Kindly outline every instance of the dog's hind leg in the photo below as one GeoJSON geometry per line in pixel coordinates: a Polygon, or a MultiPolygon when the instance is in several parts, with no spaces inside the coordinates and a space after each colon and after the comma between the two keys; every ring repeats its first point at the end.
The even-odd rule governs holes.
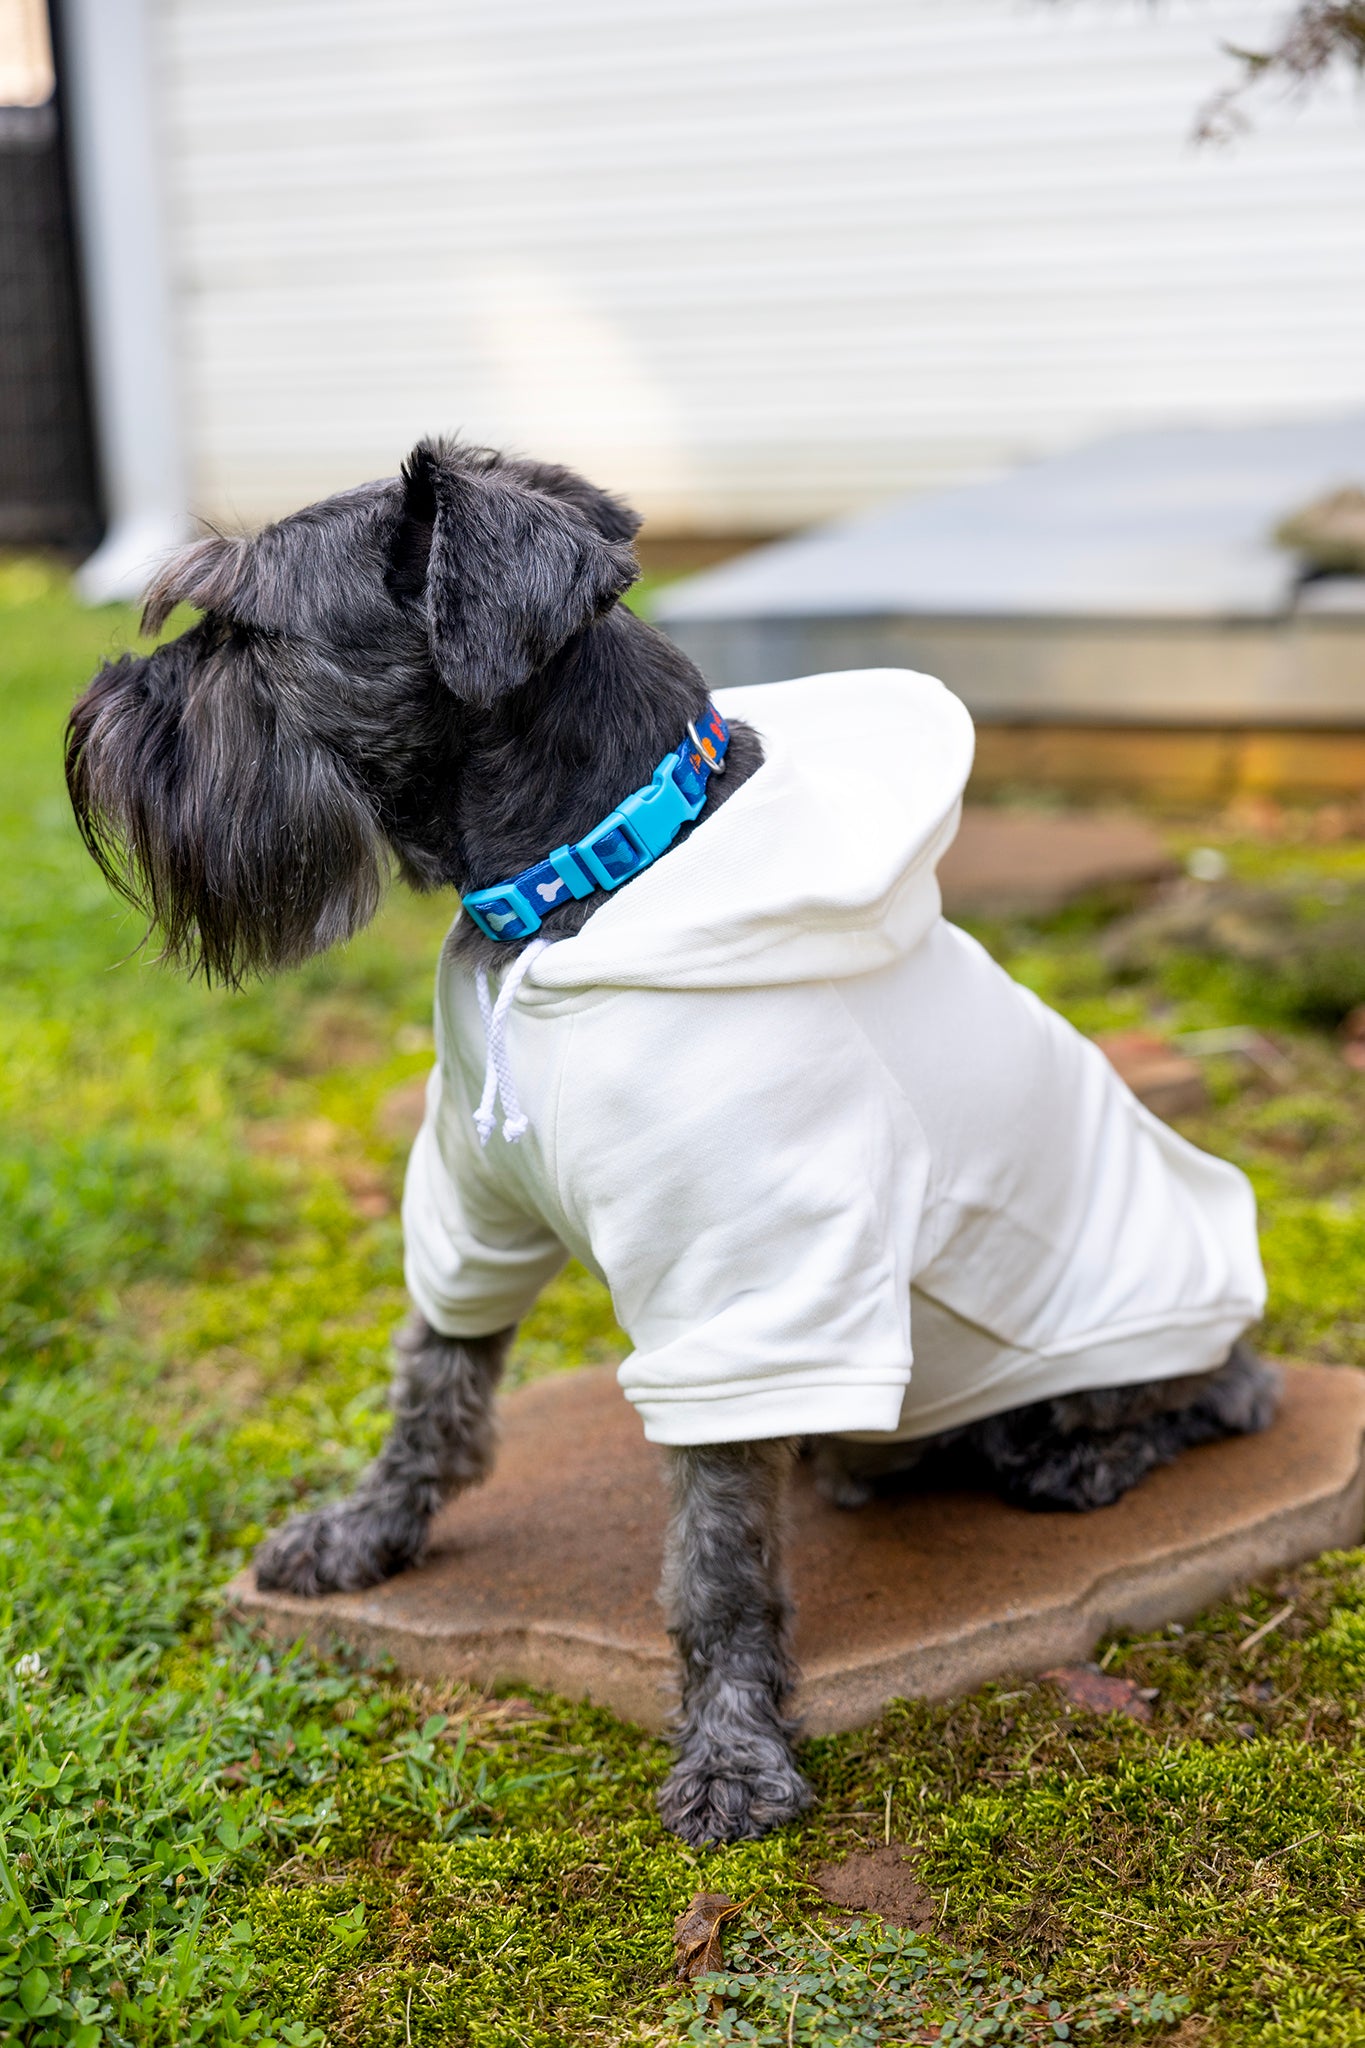
{"type": "Polygon", "coordinates": [[[674,1731],[676,1762],[658,1798],[664,1824],[692,1845],[756,1837],[800,1814],[813,1798],[792,1757],[795,1726],[785,1712],[795,1673],[790,1646],[791,1608],[781,1560],[784,1490],[795,1447],[785,1440],[674,1449],[668,1452],[673,1498],[662,1591],[670,1633],[681,1662],[682,1698],[674,1731]]]}
{"type": "Polygon", "coordinates": [[[1257,1432],[1267,1426],[1276,1412],[1282,1385],[1280,1370],[1239,1341],[1222,1366],[1209,1373],[1124,1387],[1102,1388],[1031,1404],[987,1419],[969,1428],[968,1438],[1015,1504],[1032,1508],[1085,1510],[1113,1503],[1153,1468],[1172,1462],[1185,1449],[1231,1435],[1257,1432]]]}
{"type": "Polygon", "coordinates": [[[340,1503],[292,1518],[259,1548],[255,1561],[258,1585],[310,1596],[371,1586],[406,1568],[421,1556],[431,1519],[443,1500],[484,1478],[491,1465],[494,1446],[492,1399],[513,1331],[472,1339],[445,1338],[416,1314],[394,1340],[398,1358],[392,1397],[394,1419],[388,1440],[351,1495],[340,1503]]]}
{"type": "Polygon", "coordinates": [[[967,1433],[964,1426],[930,1437],[893,1441],[885,1445],[826,1436],[810,1440],[808,1449],[817,1493],[830,1505],[847,1510],[862,1508],[875,1498],[882,1481],[905,1478],[923,1464],[961,1444],[967,1433]]]}

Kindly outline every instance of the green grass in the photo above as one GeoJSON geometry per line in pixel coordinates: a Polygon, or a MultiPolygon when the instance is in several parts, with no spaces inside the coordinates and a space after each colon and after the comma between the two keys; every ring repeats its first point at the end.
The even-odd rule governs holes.
{"type": "MultiPolygon", "coordinates": [[[[662,1746],[601,1712],[551,1699],[511,1703],[402,1685],[380,1671],[318,1667],[217,1629],[216,1593],[273,1517],[346,1481],[381,1439],[387,1336],[402,1304],[396,1200],[403,1154],[383,1105],[429,1063],[429,979],[449,904],[395,897],[373,929],[345,952],[238,997],[178,983],[137,953],[138,925],[112,902],[78,845],[60,782],[60,730],[70,700],[100,657],[132,632],[125,615],[80,613],[52,574],[21,562],[0,568],[0,679],[7,750],[0,796],[0,1434],[6,1478],[0,1520],[0,2041],[47,2043],[283,2042],[533,2048],[582,2043],[1058,2038],[1056,2027],[1131,2038],[1125,1998],[1184,2044],[1365,2043],[1365,1553],[1335,1558],[1247,1592],[1185,1631],[1109,1644],[1109,1666],[1159,1690],[1150,1726],[1067,1711],[1046,1685],[996,1686],[952,1705],[897,1704],[872,1729],[806,1747],[822,1803],[808,1824],[771,1841],[697,1857],[663,1834],[652,1812],[662,1746]],[[912,1942],[826,1916],[809,1882],[823,1859],[881,1841],[889,1825],[940,1904],[933,1934],[912,1942]],[[743,1900],[723,1999],[671,1985],[671,1922],[697,1888],[743,1900]],[[1289,1602],[1290,1615],[1246,1654],[1237,1644],[1289,1602]]],[[[1095,906],[985,933],[999,955],[1083,1024],[1273,1022],[1295,1070],[1279,1095],[1228,1063],[1191,1134],[1246,1164],[1264,1200],[1272,1348],[1365,1365],[1364,1081],[1343,1066],[1322,1023],[1306,1023],[1293,975],[1256,979],[1189,955],[1117,984],[1098,951],[1107,913],[1095,906]]],[[[515,1371],[526,1375],[615,1354],[619,1340],[601,1290],[571,1272],[522,1331],[515,1371]]],[[[1309,897],[1318,880],[1358,882],[1365,852],[1224,836],[1234,873],[1309,897]]]]}

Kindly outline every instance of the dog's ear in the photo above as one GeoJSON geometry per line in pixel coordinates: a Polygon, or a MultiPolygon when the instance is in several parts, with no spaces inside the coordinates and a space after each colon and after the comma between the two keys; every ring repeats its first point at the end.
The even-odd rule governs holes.
{"type": "Polygon", "coordinates": [[[419,443],[404,468],[405,506],[388,580],[396,595],[416,596],[419,575],[435,669],[456,697],[483,706],[522,683],[574,635],[608,610],[637,577],[638,567],[627,540],[610,538],[571,502],[535,487],[510,469],[462,464],[457,451],[435,443],[419,443]]]}
{"type": "Polygon", "coordinates": [[[240,597],[248,570],[250,543],[244,538],[213,534],[176,551],[160,565],[145,595],[141,624],[144,635],[156,634],[178,604],[187,603],[204,613],[229,611],[240,597]]]}
{"type": "Polygon", "coordinates": [[[642,523],[640,515],[620,499],[592,484],[575,472],[561,465],[514,458],[502,458],[500,467],[534,489],[569,504],[608,540],[630,542],[638,532],[642,523]]]}

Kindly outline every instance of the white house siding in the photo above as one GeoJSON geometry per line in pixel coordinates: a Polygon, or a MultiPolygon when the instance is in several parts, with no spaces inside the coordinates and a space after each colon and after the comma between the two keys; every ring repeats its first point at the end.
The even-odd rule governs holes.
{"type": "Polygon", "coordinates": [[[1254,41],[1284,15],[1281,0],[504,0],[154,0],[164,151],[197,505],[214,518],[250,521],[364,476],[390,472],[415,436],[443,428],[568,459],[635,498],[660,530],[775,530],[930,485],[964,480],[1119,426],[1297,416],[1365,403],[1365,103],[1343,83],[1296,109],[1257,95],[1253,131],[1229,149],[1190,144],[1196,106],[1230,75],[1219,40],[1254,41]]]}

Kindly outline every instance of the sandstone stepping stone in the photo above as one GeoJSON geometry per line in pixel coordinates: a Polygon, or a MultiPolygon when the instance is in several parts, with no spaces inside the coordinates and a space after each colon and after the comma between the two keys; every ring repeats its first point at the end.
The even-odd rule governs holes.
{"type": "MultiPolygon", "coordinates": [[[[1266,1434],[1193,1450],[1112,1507],[1089,1515],[1032,1514],[975,1491],[913,1493],[848,1514],[820,1502],[803,1467],[793,1493],[791,1571],[799,1605],[798,1650],[805,1675],[799,1704],[810,1733],[831,1732],[867,1723],[895,1696],[947,1697],[1004,1674],[1032,1674],[1084,1659],[1106,1630],[1183,1620],[1245,1580],[1360,1539],[1365,1513],[1365,1376],[1346,1368],[1290,1367],[1284,1410],[1266,1434]]],[[[371,1591],[312,1600],[258,1592],[248,1571],[228,1588],[229,1610],[280,1641],[391,1654],[402,1672],[435,1680],[530,1684],[593,1700],[652,1728],[666,1715],[671,1656],[654,1599],[666,1509],[658,1459],[608,1367],[566,1373],[510,1395],[503,1404],[503,1451],[493,1478],[443,1512],[425,1564],[371,1591]]]]}
{"type": "Polygon", "coordinates": [[[1045,814],[981,805],[966,806],[959,834],[938,867],[945,909],[950,916],[965,913],[1048,912],[1096,889],[1156,881],[1175,874],[1176,865],[1151,827],[1136,817],[1100,812],[1045,814]]]}
{"type": "Polygon", "coordinates": [[[1095,1041],[1130,1089],[1154,1113],[1165,1118],[1201,1112],[1208,1107],[1209,1097],[1205,1076],[1197,1063],[1161,1037],[1141,1028],[1098,1035],[1095,1041]]]}

